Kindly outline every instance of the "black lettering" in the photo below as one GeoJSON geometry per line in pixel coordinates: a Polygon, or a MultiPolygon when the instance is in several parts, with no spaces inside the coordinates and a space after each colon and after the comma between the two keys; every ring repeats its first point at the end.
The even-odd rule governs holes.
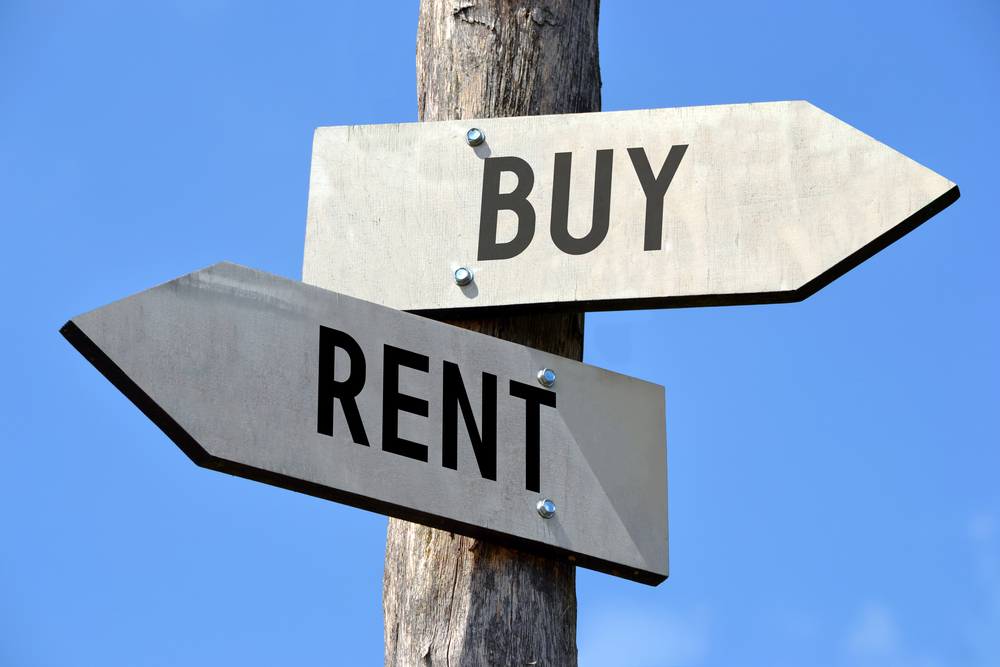
{"type": "Polygon", "coordinates": [[[609,228],[613,160],[613,150],[597,150],[593,207],[592,227],[585,237],[579,238],[572,237],[568,230],[568,215],[572,153],[559,153],[555,154],[552,206],[550,229],[552,240],[559,249],[570,255],[580,255],[588,253],[598,247],[607,235],[609,228]]]}
{"type": "Polygon", "coordinates": [[[344,332],[338,330],[320,326],[319,348],[317,433],[333,436],[334,406],[334,399],[340,400],[353,441],[364,446],[370,446],[355,399],[364,387],[366,376],[366,362],[361,348],[353,338],[344,332]],[[348,378],[342,382],[335,381],[335,352],[337,348],[344,350],[350,359],[350,370],[348,378]]]}
{"type": "Polygon", "coordinates": [[[661,250],[662,244],[663,199],[688,146],[684,145],[674,145],[670,150],[658,175],[654,176],[643,148],[629,148],[628,152],[646,197],[644,247],[644,251],[661,250]]]}
{"type": "Polygon", "coordinates": [[[442,457],[442,465],[457,471],[458,414],[456,410],[460,407],[482,477],[486,479],[497,480],[497,376],[483,372],[482,390],[482,433],[477,430],[475,419],[459,368],[456,364],[444,360],[443,386],[442,457]]]}
{"type": "Polygon", "coordinates": [[[423,417],[428,417],[428,401],[399,393],[399,367],[403,366],[427,373],[429,369],[429,357],[388,345],[384,345],[383,383],[383,417],[382,450],[425,462],[429,461],[427,446],[398,437],[398,412],[403,411],[423,417]]]}
{"type": "Polygon", "coordinates": [[[527,197],[533,188],[534,176],[529,164],[521,158],[511,156],[484,159],[484,169],[478,254],[478,260],[511,259],[527,249],[533,237],[535,226],[535,212],[527,197]],[[511,210],[518,216],[517,230],[513,239],[504,243],[497,243],[498,210],[511,210]],[[518,177],[518,184],[512,192],[504,194],[499,193],[501,176],[504,171],[512,172],[518,177]]]}
{"type": "Polygon", "coordinates": [[[510,385],[510,395],[526,400],[526,429],[525,433],[526,453],[525,465],[526,475],[526,490],[540,492],[540,405],[545,405],[552,408],[556,408],[556,393],[536,387],[511,380],[510,385]]]}

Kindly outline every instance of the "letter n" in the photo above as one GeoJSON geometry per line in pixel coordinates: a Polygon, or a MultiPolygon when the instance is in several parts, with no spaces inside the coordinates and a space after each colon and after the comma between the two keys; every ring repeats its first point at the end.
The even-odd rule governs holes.
{"type": "Polygon", "coordinates": [[[477,429],[470,402],[458,366],[444,360],[443,379],[442,458],[443,466],[457,471],[458,411],[460,407],[481,474],[484,479],[497,480],[497,376],[487,373],[482,373],[482,433],[477,429]]]}

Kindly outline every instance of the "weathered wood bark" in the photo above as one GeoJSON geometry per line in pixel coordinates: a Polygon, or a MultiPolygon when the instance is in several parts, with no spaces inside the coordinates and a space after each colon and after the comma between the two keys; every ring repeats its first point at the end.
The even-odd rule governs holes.
{"type": "MultiPolygon", "coordinates": [[[[573,666],[577,665],[575,567],[400,520],[389,519],[383,594],[386,666],[573,666]]],[[[419,116],[421,121],[600,111],[600,87],[597,40],[598,0],[422,0],[417,38],[417,79],[419,116]]],[[[579,360],[583,354],[583,315],[536,316],[450,321],[456,325],[579,360]]]]}
{"type": "Polygon", "coordinates": [[[422,0],[417,39],[417,75],[418,111],[421,121],[587,112],[600,110],[600,81],[597,44],[598,0],[422,0]]]}

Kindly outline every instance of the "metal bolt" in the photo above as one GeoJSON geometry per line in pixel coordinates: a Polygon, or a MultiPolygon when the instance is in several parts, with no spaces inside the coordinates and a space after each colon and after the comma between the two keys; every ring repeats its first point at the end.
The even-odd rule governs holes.
{"type": "Polygon", "coordinates": [[[550,369],[544,368],[538,372],[537,377],[539,383],[543,386],[549,388],[554,385],[556,378],[556,374],[550,369]]]}
{"type": "Polygon", "coordinates": [[[538,501],[536,508],[539,515],[544,519],[548,519],[555,515],[555,504],[550,500],[544,499],[538,501]]]}
{"type": "Polygon", "coordinates": [[[461,267],[454,272],[454,279],[455,283],[460,286],[465,286],[470,284],[473,280],[473,275],[471,271],[465,267],[461,267]]]}
{"type": "Polygon", "coordinates": [[[472,128],[467,132],[466,139],[468,145],[475,147],[481,145],[485,140],[485,135],[479,128],[472,128]]]}

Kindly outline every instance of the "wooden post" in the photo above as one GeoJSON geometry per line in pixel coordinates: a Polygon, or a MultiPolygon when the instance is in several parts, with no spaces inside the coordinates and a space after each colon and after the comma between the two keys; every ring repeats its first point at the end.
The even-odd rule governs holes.
{"type": "MultiPolygon", "coordinates": [[[[389,519],[383,589],[386,667],[480,665],[521,667],[526,665],[570,667],[577,665],[575,565],[540,558],[462,536],[395,519],[389,519]]],[[[417,42],[417,80],[419,120],[426,121],[600,111],[600,82],[597,39],[599,0],[421,0],[417,42]]],[[[450,323],[581,361],[583,354],[583,314],[579,315],[543,315],[455,321],[450,323]]]]}

